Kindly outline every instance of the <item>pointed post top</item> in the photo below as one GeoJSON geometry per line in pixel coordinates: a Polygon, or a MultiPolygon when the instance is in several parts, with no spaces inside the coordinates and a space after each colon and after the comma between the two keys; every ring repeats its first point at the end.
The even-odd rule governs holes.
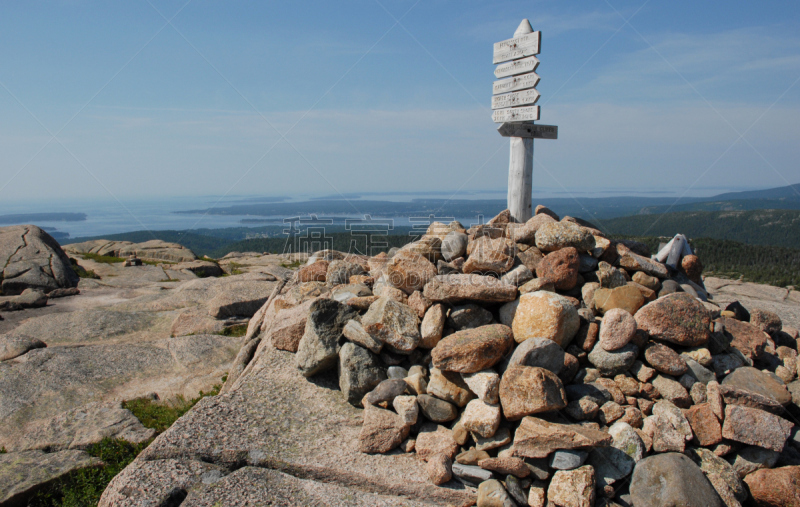
{"type": "Polygon", "coordinates": [[[530,33],[534,32],[533,31],[532,26],[527,18],[522,20],[520,24],[514,33],[514,37],[516,37],[530,33]]]}

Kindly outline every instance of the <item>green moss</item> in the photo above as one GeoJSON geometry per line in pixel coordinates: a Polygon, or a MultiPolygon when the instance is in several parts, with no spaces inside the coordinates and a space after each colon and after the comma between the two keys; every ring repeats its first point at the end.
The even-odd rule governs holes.
{"type": "Polygon", "coordinates": [[[135,444],[122,440],[106,438],[100,442],[89,447],[87,453],[104,461],[105,466],[94,468],[81,469],[71,473],[40,491],[29,501],[28,506],[33,507],[58,506],[69,507],[80,507],[97,505],[101,495],[112,478],[133,461],[138,454],[147,447],[151,441],[135,444]]]}
{"type": "MultiPolygon", "coordinates": [[[[49,485],[35,494],[28,502],[28,507],[77,507],[96,506],[103,492],[111,480],[128,465],[151,443],[152,439],[142,443],[136,444],[122,440],[107,438],[89,447],[87,453],[102,460],[106,464],[101,467],[81,469],[73,472],[49,485]]],[[[222,385],[217,384],[208,392],[200,391],[198,397],[186,400],[182,395],[171,401],[161,402],[146,398],[140,398],[123,402],[123,407],[132,411],[145,427],[155,429],[157,434],[163,432],[204,397],[218,395],[222,385]]],[[[221,381],[226,381],[227,373],[221,381]]],[[[1,448],[0,453],[5,452],[5,448],[1,448]]]]}
{"type": "Polygon", "coordinates": [[[70,258],[70,262],[74,272],[81,278],[100,279],[100,277],[94,271],[85,269],[81,266],[78,263],[74,258],[70,258]]]}
{"type": "Polygon", "coordinates": [[[296,269],[300,267],[302,263],[299,259],[289,263],[284,262],[280,265],[285,268],[292,269],[296,269]]]}
{"type": "Polygon", "coordinates": [[[110,256],[104,256],[92,253],[81,253],[80,255],[86,259],[92,260],[96,262],[101,263],[111,264],[124,262],[126,259],[118,257],[110,256]]]}
{"type": "Polygon", "coordinates": [[[219,334],[223,336],[234,337],[240,337],[245,336],[246,332],[247,332],[248,324],[240,324],[236,325],[223,329],[219,334]]]}
{"type": "Polygon", "coordinates": [[[122,406],[132,412],[141,422],[146,427],[154,429],[159,433],[163,432],[172,425],[175,421],[186,413],[198,402],[203,398],[207,396],[214,396],[218,394],[221,388],[221,384],[217,384],[212,387],[211,391],[207,392],[200,391],[198,397],[187,400],[182,396],[178,396],[173,400],[161,402],[150,398],[139,398],[123,402],[122,406]]]}
{"type": "MultiPolygon", "coordinates": [[[[4,454],[8,452],[7,451],[5,447],[3,446],[4,447],[0,447],[0,454],[4,454]]],[[[226,376],[227,378],[227,375],[226,376]]]]}
{"type": "Polygon", "coordinates": [[[229,263],[230,275],[237,275],[245,273],[242,269],[238,269],[244,266],[243,265],[233,262],[229,263]]]}

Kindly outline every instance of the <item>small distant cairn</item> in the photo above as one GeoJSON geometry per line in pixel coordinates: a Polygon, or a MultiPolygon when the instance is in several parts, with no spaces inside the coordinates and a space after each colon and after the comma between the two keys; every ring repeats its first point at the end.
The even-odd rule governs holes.
{"type": "Polygon", "coordinates": [[[776,314],[732,303],[722,308],[713,303],[703,284],[701,262],[679,235],[652,257],[648,247],[636,241],[611,239],[587,221],[558,215],[539,205],[530,221],[515,224],[507,210],[486,223],[465,229],[460,223],[433,223],[417,242],[371,257],[329,251],[317,252],[255,316],[248,335],[295,354],[296,365],[306,378],[336,369],[343,397],[365,411],[358,447],[364,453],[414,452],[434,485],[455,481],[476,490],[477,506],[573,506],[620,505],[736,505],[777,495],[795,495],[800,466],[800,443],[792,423],[799,414],[786,384],[797,385],[797,330],[784,326],[776,314]]]}
{"type": "Polygon", "coordinates": [[[142,266],[143,264],[142,260],[135,255],[137,254],[132,254],[125,260],[124,265],[124,267],[137,266],[142,266]]]}

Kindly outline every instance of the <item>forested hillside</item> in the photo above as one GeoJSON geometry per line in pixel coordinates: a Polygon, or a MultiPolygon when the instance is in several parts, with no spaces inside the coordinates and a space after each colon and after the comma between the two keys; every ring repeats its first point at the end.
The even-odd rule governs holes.
{"type": "Polygon", "coordinates": [[[706,211],[669,213],[661,215],[639,215],[603,220],[594,220],[600,229],[610,234],[641,236],[673,236],[679,232],[690,238],[711,238],[729,240],[752,245],[764,245],[800,248],[800,210],[764,210],[748,211],[706,211]]]}

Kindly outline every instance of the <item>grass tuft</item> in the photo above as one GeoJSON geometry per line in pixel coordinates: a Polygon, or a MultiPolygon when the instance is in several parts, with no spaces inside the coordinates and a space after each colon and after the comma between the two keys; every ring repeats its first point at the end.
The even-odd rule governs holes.
{"type": "MultiPolygon", "coordinates": [[[[87,453],[102,460],[106,464],[100,467],[81,469],[73,472],[38,491],[28,502],[28,507],[77,507],[96,506],[103,492],[111,480],[128,465],[151,443],[152,439],[142,443],[136,444],[123,440],[107,438],[87,448],[87,453]]],[[[142,423],[145,427],[155,429],[157,434],[163,432],[204,397],[218,395],[222,384],[215,384],[209,392],[200,391],[197,397],[187,400],[182,395],[171,401],[160,402],[149,398],[139,398],[123,402],[123,407],[129,409],[142,423]]],[[[227,378],[227,373],[222,379],[223,384],[227,378]]],[[[6,448],[1,448],[0,453],[4,453],[6,448]]]]}
{"type": "Polygon", "coordinates": [[[124,262],[126,259],[120,257],[108,256],[103,256],[98,254],[92,253],[81,253],[80,255],[85,258],[96,262],[101,263],[111,264],[124,262]]]}
{"type": "Polygon", "coordinates": [[[241,337],[246,335],[248,324],[240,324],[225,328],[218,334],[223,336],[232,337],[241,337]]]}
{"type": "Polygon", "coordinates": [[[91,446],[85,451],[89,454],[104,461],[104,466],[77,470],[58,480],[44,489],[39,491],[28,503],[28,507],[48,507],[52,506],[71,507],[81,507],[97,505],[101,496],[111,479],[135,459],[138,454],[147,447],[151,441],[135,444],[123,440],[106,438],[100,442],[91,446]]]}
{"type": "Polygon", "coordinates": [[[87,270],[78,264],[77,260],[73,258],[69,258],[72,269],[80,278],[96,279],[100,279],[100,276],[96,274],[93,270],[87,270]]]}

